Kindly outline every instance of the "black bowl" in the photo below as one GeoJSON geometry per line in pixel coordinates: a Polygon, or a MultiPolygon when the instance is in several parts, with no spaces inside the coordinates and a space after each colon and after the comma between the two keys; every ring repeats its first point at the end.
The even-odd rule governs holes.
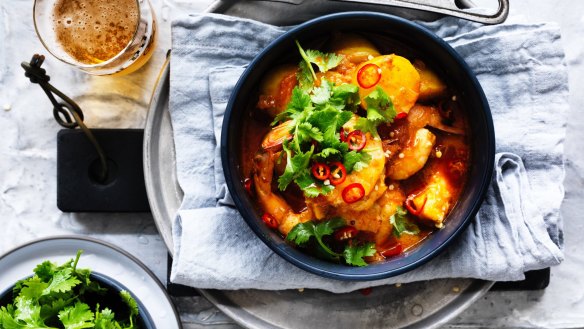
{"type": "MultiPolygon", "coordinates": [[[[138,305],[139,313],[136,319],[136,324],[138,328],[145,329],[154,329],[156,328],[152,319],[142,303],[124,285],[109,277],[93,271],[90,275],[91,280],[99,283],[101,287],[106,288],[107,292],[103,295],[93,294],[87,294],[85,302],[94,310],[94,305],[99,303],[100,309],[109,308],[114,312],[117,318],[125,318],[129,314],[126,305],[122,300],[119,294],[122,290],[128,291],[136,301],[138,305]]],[[[10,288],[0,293],[0,307],[13,303],[13,293],[12,288],[10,288]]]]}
{"type": "Polygon", "coordinates": [[[246,222],[259,238],[284,259],[303,269],[325,277],[346,280],[371,280],[391,277],[413,269],[434,257],[465,229],[478,211],[490,182],[494,164],[495,146],[495,137],[490,109],[482,89],[476,78],[463,59],[444,41],[422,26],[404,19],[386,14],[367,12],[350,12],[324,16],[307,22],[290,30],[275,40],[252,61],[237,83],[228,103],[223,124],[221,140],[221,156],[227,184],[236,205],[246,222]],[[245,116],[256,101],[258,82],[273,65],[291,61],[298,52],[293,41],[298,39],[304,48],[318,48],[320,41],[325,40],[334,31],[356,32],[363,35],[378,46],[382,53],[396,53],[408,58],[420,58],[441,74],[461,95],[462,108],[467,109],[472,138],[470,142],[472,153],[469,179],[459,201],[449,214],[444,228],[436,231],[419,246],[399,257],[364,267],[354,267],[327,262],[304,253],[285,242],[279,234],[266,227],[242,183],[244,178],[240,164],[241,159],[237,155],[241,154],[242,126],[245,116]]]}

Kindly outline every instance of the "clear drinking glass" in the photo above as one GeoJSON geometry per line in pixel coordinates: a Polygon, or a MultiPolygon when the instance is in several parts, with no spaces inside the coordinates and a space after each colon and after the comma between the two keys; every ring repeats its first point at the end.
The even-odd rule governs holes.
{"type": "Polygon", "coordinates": [[[100,75],[123,74],[131,73],[145,64],[152,55],[155,47],[156,33],[156,23],[153,11],[149,0],[35,0],[33,12],[35,27],[38,37],[49,52],[60,60],[91,74],[100,75]]]}

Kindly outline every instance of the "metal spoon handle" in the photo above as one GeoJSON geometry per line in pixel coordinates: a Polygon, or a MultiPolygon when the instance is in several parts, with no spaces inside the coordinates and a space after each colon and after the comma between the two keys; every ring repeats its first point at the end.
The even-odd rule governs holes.
{"type": "MultiPolygon", "coordinates": [[[[486,24],[498,24],[503,22],[507,18],[509,11],[509,0],[498,0],[499,6],[496,12],[492,14],[485,14],[471,11],[467,8],[460,8],[464,6],[457,5],[456,0],[334,0],[332,1],[349,2],[354,2],[379,5],[391,6],[414,9],[444,14],[486,24]]],[[[464,3],[463,1],[457,1],[464,3]]]]}

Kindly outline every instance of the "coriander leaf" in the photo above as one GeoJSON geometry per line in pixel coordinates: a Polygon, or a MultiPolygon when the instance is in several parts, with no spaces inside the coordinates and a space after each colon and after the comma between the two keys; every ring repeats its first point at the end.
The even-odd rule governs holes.
{"type": "Polygon", "coordinates": [[[375,90],[365,97],[364,100],[367,106],[367,119],[376,125],[385,122],[391,123],[395,117],[396,113],[395,109],[391,100],[381,87],[377,86],[375,90]]]}
{"type": "Polygon", "coordinates": [[[390,217],[390,222],[393,226],[394,230],[393,229],[394,234],[398,237],[404,233],[412,235],[417,235],[420,231],[419,227],[408,218],[407,215],[408,212],[403,207],[399,206],[395,211],[397,212],[390,217]]]}
{"type": "Polygon", "coordinates": [[[5,307],[0,307],[0,328],[7,329],[22,329],[27,328],[25,324],[21,324],[16,320],[14,318],[14,310],[13,306],[10,304],[5,307]]]}
{"type": "Polygon", "coordinates": [[[123,290],[121,291],[120,292],[120,296],[124,302],[129,308],[130,310],[130,314],[134,316],[138,315],[139,311],[138,305],[136,301],[128,291],[123,290]]]}
{"type": "Polygon", "coordinates": [[[90,278],[91,270],[89,269],[76,269],[74,274],[76,275],[78,279],[82,281],[84,284],[88,284],[91,282],[90,278]]]}
{"type": "Polygon", "coordinates": [[[82,282],[76,278],[72,276],[73,269],[68,267],[55,273],[48,287],[43,291],[43,295],[47,295],[53,292],[66,292],[70,290],[78,284],[82,282]]]}
{"type": "Polygon", "coordinates": [[[367,167],[372,158],[370,154],[366,152],[359,152],[361,156],[361,159],[355,163],[352,169],[358,172],[362,170],[366,167],[367,167]]]}
{"type": "Polygon", "coordinates": [[[304,91],[308,91],[312,89],[314,85],[315,80],[312,75],[311,68],[305,61],[301,61],[299,65],[299,69],[296,74],[297,79],[299,83],[299,88],[304,91]]]}
{"type": "Polygon", "coordinates": [[[333,191],[335,187],[332,185],[326,185],[316,186],[312,185],[305,188],[303,190],[305,196],[312,198],[316,197],[320,195],[327,195],[333,191]]]}
{"type": "Polygon", "coordinates": [[[341,256],[333,251],[324,243],[322,239],[324,236],[332,234],[334,230],[339,228],[345,225],[345,221],[341,218],[334,218],[327,221],[321,222],[315,225],[315,237],[320,247],[325,251],[331,255],[336,257],[341,256]]]}
{"type": "Polygon", "coordinates": [[[310,50],[306,50],[306,57],[310,63],[314,64],[318,67],[320,72],[326,72],[334,68],[339,65],[343,58],[343,56],[340,56],[334,53],[324,53],[318,50],[314,50],[308,49],[310,50]]]}
{"type": "Polygon", "coordinates": [[[314,150],[314,146],[311,147],[310,151],[303,153],[299,152],[292,156],[292,152],[288,147],[286,141],[283,145],[283,149],[286,153],[287,161],[286,167],[284,173],[279,177],[278,182],[278,188],[283,192],[287,187],[293,180],[301,175],[303,171],[307,169],[312,155],[314,150]]]}
{"type": "Polygon", "coordinates": [[[93,318],[94,320],[94,315],[87,304],[79,302],[77,302],[73,307],[69,307],[59,312],[58,318],[59,318],[66,329],[73,329],[94,328],[93,318]]]}
{"type": "Polygon", "coordinates": [[[313,221],[307,221],[309,222],[300,223],[294,226],[289,232],[286,237],[286,241],[291,241],[300,246],[308,242],[311,236],[315,236],[315,226],[313,221]]]}
{"type": "Polygon", "coordinates": [[[57,267],[56,271],[58,271],[67,268],[73,268],[73,265],[74,259],[71,259],[69,260],[57,267]]]}
{"type": "Polygon", "coordinates": [[[359,118],[358,117],[357,122],[354,127],[356,130],[360,130],[365,133],[369,132],[373,137],[378,136],[377,127],[373,122],[365,118],[359,118]]]}
{"type": "Polygon", "coordinates": [[[15,305],[14,318],[15,320],[19,320],[24,322],[31,327],[36,326],[41,328],[46,327],[41,319],[40,314],[41,308],[37,302],[29,298],[23,296],[19,296],[15,298],[14,307],[15,305]]]}
{"type": "Polygon", "coordinates": [[[52,318],[57,317],[59,312],[69,306],[71,306],[74,299],[70,299],[56,298],[48,303],[44,303],[41,307],[40,315],[42,319],[48,319],[52,318]]]}
{"type": "Polygon", "coordinates": [[[118,322],[114,320],[114,314],[110,309],[106,308],[104,310],[100,312],[98,308],[95,313],[95,329],[122,329],[122,328],[118,322]]]}
{"type": "Polygon", "coordinates": [[[329,101],[332,106],[339,110],[346,110],[353,111],[360,103],[359,90],[358,86],[351,84],[340,84],[342,85],[332,87],[332,94],[329,101]]]}
{"type": "Polygon", "coordinates": [[[353,170],[357,171],[361,171],[362,169],[366,167],[371,160],[371,155],[365,152],[350,151],[345,154],[343,158],[343,164],[348,173],[352,172],[353,170]]]}
{"type": "Polygon", "coordinates": [[[294,226],[287,236],[286,240],[295,242],[298,245],[305,244],[311,237],[315,237],[320,247],[327,253],[333,256],[340,256],[331,250],[322,240],[323,236],[330,235],[337,229],[345,225],[345,221],[341,218],[334,218],[327,221],[323,221],[316,224],[312,221],[301,223],[294,226]]]}
{"type": "Polygon", "coordinates": [[[277,115],[271,125],[275,125],[279,122],[282,122],[290,119],[296,122],[302,119],[302,117],[306,115],[305,110],[310,111],[312,108],[312,103],[309,95],[301,90],[299,87],[295,87],[292,92],[290,100],[285,111],[282,112],[277,115]]]}
{"type": "Polygon", "coordinates": [[[46,282],[43,282],[38,276],[34,276],[27,279],[22,282],[22,287],[19,293],[19,295],[30,299],[35,301],[39,299],[43,295],[45,290],[50,285],[46,282]]]}
{"type": "Polygon", "coordinates": [[[311,123],[307,122],[303,122],[296,127],[294,138],[298,138],[300,143],[306,142],[310,142],[311,140],[315,140],[318,142],[323,142],[323,135],[318,127],[313,127],[311,123]]]}
{"type": "Polygon", "coordinates": [[[341,143],[339,139],[339,133],[340,127],[353,117],[353,113],[346,111],[339,111],[332,107],[327,107],[327,108],[314,112],[308,119],[312,124],[314,126],[318,127],[323,133],[323,137],[322,146],[326,148],[335,148],[342,152],[346,152],[345,147],[340,145],[342,144],[346,145],[346,143],[341,143]]]}
{"type": "Polygon", "coordinates": [[[306,197],[313,198],[318,196],[322,194],[325,195],[329,193],[334,190],[334,186],[318,184],[311,174],[310,170],[307,169],[302,173],[294,180],[296,184],[300,187],[306,197]]]}
{"type": "MultiPolygon", "coordinates": [[[[306,93],[302,92],[299,88],[295,87],[292,92],[291,99],[287,106],[287,111],[292,111],[299,114],[306,109],[312,107],[311,102],[310,96],[306,93]]],[[[291,117],[294,118],[294,116],[291,117]]]]}
{"type": "Polygon", "coordinates": [[[315,157],[320,157],[318,158],[326,159],[330,157],[330,156],[337,155],[341,154],[341,151],[335,148],[332,148],[328,147],[323,149],[319,153],[315,154],[315,157]]]}
{"type": "Polygon", "coordinates": [[[58,270],[58,266],[50,261],[44,261],[43,263],[39,264],[35,267],[34,272],[41,280],[45,282],[49,282],[52,277],[53,277],[54,273],[58,270]]]}
{"type": "Polygon", "coordinates": [[[336,130],[339,131],[340,127],[341,127],[346,123],[353,118],[354,114],[351,112],[347,111],[342,111],[339,115],[336,130]]]}
{"type": "Polygon", "coordinates": [[[320,86],[312,89],[311,101],[315,104],[320,105],[322,105],[328,102],[331,97],[331,92],[332,84],[328,81],[322,77],[320,86]]]}
{"type": "Polygon", "coordinates": [[[316,236],[322,238],[323,236],[332,234],[335,230],[342,227],[346,225],[345,220],[339,217],[338,217],[325,221],[320,222],[316,225],[315,230],[315,232],[316,236]]]}
{"type": "Polygon", "coordinates": [[[336,127],[337,122],[339,118],[339,111],[333,108],[326,108],[318,111],[313,112],[308,119],[308,120],[313,126],[318,127],[321,131],[325,131],[332,126],[333,128],[336,127]]]}
{"type": "Polygon", "coordinates": [[[102,287],[97,281],[91,281],[89,276],[91,272],[90,270],[81,270],[77,269],[75,273],[78,274],[78,278],[81,280],[81,284],[79,286],[79,294],[91,293],[102,294],[106,292],[108,288],[102,287]],[[87,271],[87,273],[83,272],[79,273],[81,271],[87,271]]]}
{"type": "Polygon", "coordinates": [[[376,251],[374,244],[375,243],[369,242],[364,244],[358,245],[346,245],[343,254],[343,256],[348,264],[356,266],[366,266],[367,264],[363,258],[366,257],[373,256],[376,251]]]}
{"type": "Polygon", "coordinates": [[[133,322],[134,322],[134,318],[139,314],[139,310],[138,305],[136,301],[131,295],[128,291],[124,290],[120,291],[120,296],[125,304],[127,305],[130,311],[129,317],[130,327],[128,328],[132,328],[134,327],[133,322]]]}

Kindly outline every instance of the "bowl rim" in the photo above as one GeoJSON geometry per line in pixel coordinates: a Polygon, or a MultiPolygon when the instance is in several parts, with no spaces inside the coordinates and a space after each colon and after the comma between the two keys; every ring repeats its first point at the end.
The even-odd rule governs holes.
{"type": "Polygon", "coordinates": [[[468,227],[471,221],[476,215],[484,199],[491,181],[494,167],[495,149],[495,134],[491,111],[483,90],[477,78],[464,59],[448,43],[425,27],[421,25],[397,16],[377,12],[357,11],[330,14],[315,18],[290,29],[269,43],[249,64],[235,85],[226,106],[221,132],[220,149],[222,164],[226,183],[238,211],[257,237],[273,251],[292,264],[306,271],[328,278],[350,281],[363,281],[383,279],[405,273],[426,263],[441,252],[468,227]],[[451,234],[444,239],[438,246],[416,259],[392,269],[370,273],[361,273],[376,266],[375,264],[364,267],[356,267],[338,264],[339,271],[321,268],[318,263],[330,267],[336,264],[324,261],[315,257],[307,255],[284,242],[278,243],[269,237],[260,227],[258,218],[247,208],[239,194],[243,190],[235,184],[239,176],[236,168],[232,168],[230,164],[232,159],[230,150],[232,146],[228,137],[233,114],[238,93],[253,70],[273,49],[295,37],[305,29],[320,24],[324,24],[341,20],[353,20],[355,19],[380,20],[406,28],[415,30],[428,40],[443,50],[459,65],[467,80],[473,85],[469,88],[476,92],[483,111],[485,127],[488,138],[486,142],[487,148],[481,151],[487,158],[485,170],[481,174],[479,187],[473,202],[469,204],[467,214],[451,234]]]}

